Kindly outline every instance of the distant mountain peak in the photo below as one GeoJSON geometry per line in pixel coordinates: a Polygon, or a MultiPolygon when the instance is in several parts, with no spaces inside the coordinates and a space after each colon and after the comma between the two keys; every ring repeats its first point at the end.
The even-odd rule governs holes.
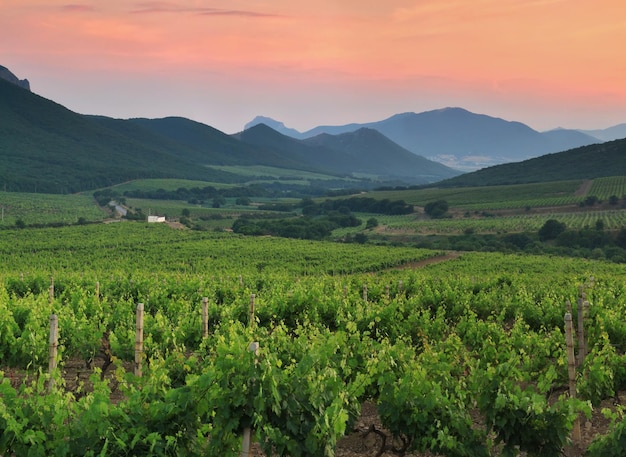
{"type": "Polygon", "coordinates": [[[441,112],[443,113],[448,112],[471,113],[468,110],[460,107],[445,107],[438,109],[432,111],[437,112],[441,112]]]}
{"type": "Polygon", "coordinates": [[[0,66],[0,78],[27,90],[30,91],[30,82],[26,79],[21,80],[14,75],[9,69],[1,65],[0,66]]]}
{"type": "Polygon", "coordinates": [[[253,120],[244,125],[244,131],[254,126],[262,123],[267,125],[271,127],[272,125],[280,127],[285,128],[284,123],[273,119],[269,117],[265,116],[257,115],[253,120]]]}
{"type": "Polygon", "coordinates": [[[259,124],[264,124],[269,127],[278,132],[291,137],[298,138],[301,136],[301,133],[295,129],[286,127],[284,123],[265,116],[256,116],[253,120],[244,125],[244,130],[247,130],[259,124]]]}

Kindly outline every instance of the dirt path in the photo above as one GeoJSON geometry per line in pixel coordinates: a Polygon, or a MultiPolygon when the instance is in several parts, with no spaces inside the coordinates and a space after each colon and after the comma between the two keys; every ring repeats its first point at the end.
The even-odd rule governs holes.
{"type": "Polygon", "coordinates": [[[393,268],[398,270],[411,269],[415,269],[422,268],[429,265],[443,262],[459,258],[460,257],[460,253],[456,251],[449,251],[442,255],[435,256],[420,261],[407,263],[393,268]]]}
{"type": "Polygon", "coordinates": [[[585,196],[588,192],[593,184],[593,180],[585,180],[579,188],[575,193],[574,195],[577,196],[585,196]]]}

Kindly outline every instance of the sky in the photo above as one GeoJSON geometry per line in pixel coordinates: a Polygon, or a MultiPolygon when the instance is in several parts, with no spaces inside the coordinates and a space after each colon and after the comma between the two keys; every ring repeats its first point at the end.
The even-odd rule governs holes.
{"type": "Polygon", "coordinates": [[[316,126],[378,121],[402,112],[420,112],[452,106],[526,124],[535,129],[569,128],[598,129],[626,122],[626,1],[620,0],[197,0],[139,1],[132,0],[0,0],[0,63],[21,79],[28,78],[32,91],[82,114],[99,114],[118,118],[182,116],[207,124],[227,133],[239,132],[256,115],[269,116],[303,132],[316,126]]]}

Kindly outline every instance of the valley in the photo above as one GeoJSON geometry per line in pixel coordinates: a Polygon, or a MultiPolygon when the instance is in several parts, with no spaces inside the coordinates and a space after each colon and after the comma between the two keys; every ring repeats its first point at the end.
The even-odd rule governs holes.
{"type": "Polygon", "coordinates": [[[183,117],[119,119],[76,113],[28,91],[27,80],[0,83],[0,455],[117,456],[213,456],[369,457],[446,455],[451,457],[524,456],[606,457],[623,455],[626,421],[623,414],[626,395],[626,139],[610,137],[622,130],[537,132],[523,125],[451,107],[424,113],[402,113],[380,122],[317,128],[303,134],[267,117],[233,136],[183,117]],[[429,146],[444,154],[488,154],[495,165],[466,173],[431,159],[429,146]]]}

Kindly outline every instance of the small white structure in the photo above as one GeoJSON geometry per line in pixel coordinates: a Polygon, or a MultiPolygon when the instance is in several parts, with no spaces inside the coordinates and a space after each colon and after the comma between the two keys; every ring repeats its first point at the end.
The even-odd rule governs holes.
{"type": "Polygon", "coordinates": [[[153,216],[149,215],[147,221],[149,223],[165,223],[166,221],[165,217],[163,216],[153,216]]]}

